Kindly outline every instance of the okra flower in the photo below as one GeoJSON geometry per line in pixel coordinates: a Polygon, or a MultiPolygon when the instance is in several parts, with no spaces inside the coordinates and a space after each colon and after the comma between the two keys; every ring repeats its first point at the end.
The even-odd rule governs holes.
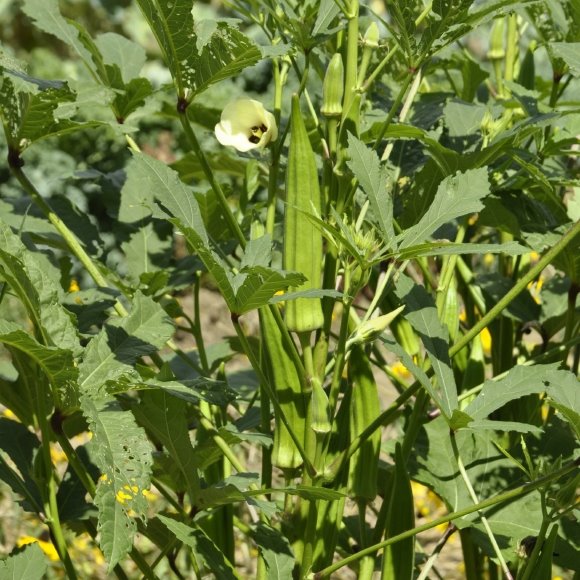
{"type": "Polygon", "coordinates": [[[243,153],[256,148],[262,149],[278,137],[278,131],[274,115],[265,109],[261,102],[251,99],[239,99],[230,103],[223,109],[220,122],[215,127],[216,138],[222,145],[232,146],[243,153]]]}

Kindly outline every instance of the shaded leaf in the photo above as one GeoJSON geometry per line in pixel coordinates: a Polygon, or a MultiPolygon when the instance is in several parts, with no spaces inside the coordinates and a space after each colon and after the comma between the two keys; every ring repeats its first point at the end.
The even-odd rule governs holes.
{"type": "Polygon", "coordinates": [[[0,580],[14,580],[18,579],[27,580],[40,580],[45,577],[47,569],[47,562],[41,548],[38,543],[34,542],[15,554],[9,556],[5,559],[0,561],[0,580]]]}

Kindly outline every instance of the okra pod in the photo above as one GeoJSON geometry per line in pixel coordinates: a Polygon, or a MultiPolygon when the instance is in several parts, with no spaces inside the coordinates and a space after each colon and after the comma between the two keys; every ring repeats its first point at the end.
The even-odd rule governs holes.
{"type": "MultiPolygon", "coordinates": [[[[284,227],[284,266],[286,270],[302,272],[308,280],[300,286],[292,288],[293,291],[321,288],[323,246],[321,232],[307,216],[314,212],[320,214],[321,207],[319,179],[314,155],[300,109],[298,96],[294,95],[292,99],[291,129],[286,186],[286,205],[284,227]]],[[[297,332],[307,332],[321,328],[324,321],[320,298],[299,298],[286,303],[285,318],[288,329],[297,332]]]]}
{"type": "MultiPolygon", "coordinates": [[[[293,361],[285,349],[281,333],[272,313],[268,309],[264,308],[259,311],[262,336],[264,341],[269,361],[270,376],[273,382],[272,389],[276,395],[281,409],[299,440],[304,441],[306,409],[302,391],[300,378],[293,361]]],[[[302,459],[295,444],[283,423],[276,417],[272,458],[272,464],[282,469],[293,469],[299,467],[302,463],[302,459]]]]}
{"type": "MultiPolygon", "coordinates": [[[[364,351],[359,345],[354,345],[351,351],[348,368],[348,381],[352,391],[350,430],[352,439],[357,438],[380,413],[380,402],[377,389],[370,362],[364,351]]],[[[353,455],[350,461],[348,487],[349,495],[361,499],[372,501],[377,495],[377,481],[381,436],[381,432],[379,428],[367,439],[353,455]]]]}

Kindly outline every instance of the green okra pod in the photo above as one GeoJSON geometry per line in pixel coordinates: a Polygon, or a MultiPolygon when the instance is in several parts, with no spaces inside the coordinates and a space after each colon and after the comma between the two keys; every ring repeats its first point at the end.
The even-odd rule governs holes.
{"type": "MultiPolygon", "coordinates": [[[[364,351],[358,344],[352,347],[348,368],[348,381],[352,391],[350,430],[352,439],[361,434],[380,413],[380,402],[377,389],[370,362],[364,351]]],[[[349,494],[354,497],[371,501],[376,497],[378,468],[381,437],[381,432],[378,428],[372,436],[363,442],[358,450],[353,455],[350,461],[348,486],[349,494]]]]}
{"type": "MultiPolygon", "coordinates": [[[[276,395],[281,409],[299,440],[304,441],[306,409],[299,375],[293,361],[284,347],[280,330],[271,312],[264,307],[259,312],[262,335],[268,356],[270,375],[273,383],[272,388],[276,395]]],[[[293,469],[299,467],[302,463],[302,459],[294,442],[284,424],[276,417],[274,436],[274,444],[272,454],[272,464],[282,469],[293,469]]]]}
{"type": "MultiPolygon", "coordinates": [[[[321,232],[307,216],[314,212],[320,214],[321,207],[319,178],[314,154],[300,109],[298,96],[294,95],[292,99],[291,128],[286,187],[286,205],[284,225],[284,266],[286,270],[302,272],[308,281],[292,290],[305,290],[321,288],[323,247],[321,232]]],[[[300,298],[286,303],[285,320],[289,330],[297,332],[307,332],[321,328],[324,321],[320,298],[300,298]]]]}

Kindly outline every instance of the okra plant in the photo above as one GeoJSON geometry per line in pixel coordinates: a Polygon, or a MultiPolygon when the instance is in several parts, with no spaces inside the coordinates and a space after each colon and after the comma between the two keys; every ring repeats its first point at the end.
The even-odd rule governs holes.
{"type": "Polygon", "coordinates": [[[0,3],[0,107],[3,130],[0,211],[0,486],[2,513],[0,578],[349,578],[397,580],[436,578],[541,580],[578,574],[578,471],[580,328],[580,187],[578,158],[580,127],[580,6],[577,0],[372,0],[219,0],[211,3],[182,0],[91,1],[9,0],[0,3]]]}

